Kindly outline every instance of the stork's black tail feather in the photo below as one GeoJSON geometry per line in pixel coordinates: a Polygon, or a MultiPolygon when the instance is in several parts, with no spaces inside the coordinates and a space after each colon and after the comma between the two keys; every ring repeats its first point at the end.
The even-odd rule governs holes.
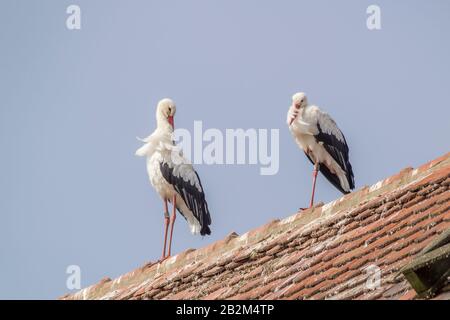
{"type": "Polygon", "coordinates": [[[210,235],[211,233],[211,231],[208,225],[203,225],[201,230],[200,233],[202,236],[206,235],[210,235]]]}
{"type": "Polygon", "coordinates": [[[349,191],[345,191],[342,187],[340,183],[339,177],[335,174],[332,173],[325,165],[321,165],[319,168],[319,170],[327,180],[341,192],[344,194],[346,194],[350,193],[349,191]]]}
{"type": "MultiPolygon", "coordinates": [[[[330,171],[327,166],[323,165],[319,165],[319,170],[328,181],[341,192],[345,194],[351,193],[349,191],[345,191],[342,187],[340,183],[340,180],[338,176],[330,171]]],[[[354,181],[352,169],[352,168],[349,162],[348,165],[349,170],[346,174],[347,179],[349,183],[350,189],[354,189],[354,181]]],[[[305,154],[312,164],[314,165],[314,163],[310,157],[306,152],[305,154]]]]}

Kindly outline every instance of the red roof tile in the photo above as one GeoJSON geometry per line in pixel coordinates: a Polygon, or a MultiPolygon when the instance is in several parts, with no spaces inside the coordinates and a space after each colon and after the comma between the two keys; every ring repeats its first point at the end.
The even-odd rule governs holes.
{"type": "MultiPolygon", "coordinates": [[[[414,170],[409,168],[370,187],[366,187],[323,206],[318,206],[282,220],[275,220],[242,236],[233,233],[212,245],[196,250],[190,249],[161,263],[151,263],[113,280],[106,278],[99,283],[71,295],[65,295],[62,299],[403,299],[414,299],[416,294],[404,277],[397,272],[412,259],[437,236],[450,227],[450,153],[414,170]],[[374,287],[367,284],[371,277],[366,268],[380,271],[381,284],[374,287]]],[[[450,299],[449,285],[434,299],[450,299]]]]}

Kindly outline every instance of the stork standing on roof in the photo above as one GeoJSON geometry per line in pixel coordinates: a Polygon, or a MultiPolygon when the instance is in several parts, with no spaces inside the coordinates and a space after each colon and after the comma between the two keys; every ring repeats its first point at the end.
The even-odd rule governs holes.
{"type": "Polygon", "coordinates": [[[314,203],[314,198],[317,174],[319,170],[339,191],[345,194],[349,193],[355,187],[353,171],[349,159],[349,149],[345,138],[333,119],[325,112],[321,110],[316,106],[308,104],[307,97],[302,91],[293,95],[292,102],[287,115],[287,123],[290,131],[294,137],[296,142],[314,166],[313,174],[312,195],[311,193],[310,208],[314,203]]]}
{"type": "Polygon", "coordinates": [[[135,152],[137,156],[147,156],[147,170],[150,182],[162,199],[164,206],[164,241],[162,259],[164,259],[171,255],[171,248],[173,232],[177,209],[186,220],[193,234],[209,235],[211,232],[209,226],[211,223],[211,219],[203,188],[199,176],[192,166],[183,156],[181,152],[175,145],[173,141],[172,136],[174,129],[174,116],[176,112],[176,105],[171,99],[163,99],[158,103],[156,112],[157,128],[151,135],[142,140],[145,144],[135,152]],[[170,235],[168,249],[168,253],[166,256],[166,247],[169,225],[170,223],[170,235]],[[171,218],[169,217],[168,206],[168,202],[173,205],[171,218]]]}

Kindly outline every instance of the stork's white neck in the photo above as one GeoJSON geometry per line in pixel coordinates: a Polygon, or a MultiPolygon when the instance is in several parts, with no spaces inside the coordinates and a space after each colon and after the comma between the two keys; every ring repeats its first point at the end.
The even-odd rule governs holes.
{"type": "Polygon", "coordinates": [[[288,110],[287,120],[289,127],[291,122],[292,121],[303,118],[302,117],[302,115],[306,106],[299,109],[296,109],[294,105],[291,105],[289,109],[288,110]]]}
{"type": "Polygon", "coordinates": [[[156,115],[157,125],[157,129],[168,133],[172,133],[174,130],[173,128],[168,121],[167,117],[163,115],[164,114],[158,112],[156,115]]]}

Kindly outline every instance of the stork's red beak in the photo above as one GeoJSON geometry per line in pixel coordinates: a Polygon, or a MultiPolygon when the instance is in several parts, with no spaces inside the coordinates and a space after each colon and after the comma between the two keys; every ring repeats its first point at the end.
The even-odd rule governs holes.
{"type": "Polygon", "coordinates": [[[168,118],[167,118],[169,123],[172,127],[173,129],[174,127],[174,121],[173,116],[168,116],[168,118]]]}
{"type": "MultiPolygon", "coordinates": [[[[294,121],[296,117],[293,115],[292,114],[289,124],[289,126],[292,125],[292,124],[294,121]]],[[[293,104],[291,108],[295,108],[295,104],[293,104]]]]}

